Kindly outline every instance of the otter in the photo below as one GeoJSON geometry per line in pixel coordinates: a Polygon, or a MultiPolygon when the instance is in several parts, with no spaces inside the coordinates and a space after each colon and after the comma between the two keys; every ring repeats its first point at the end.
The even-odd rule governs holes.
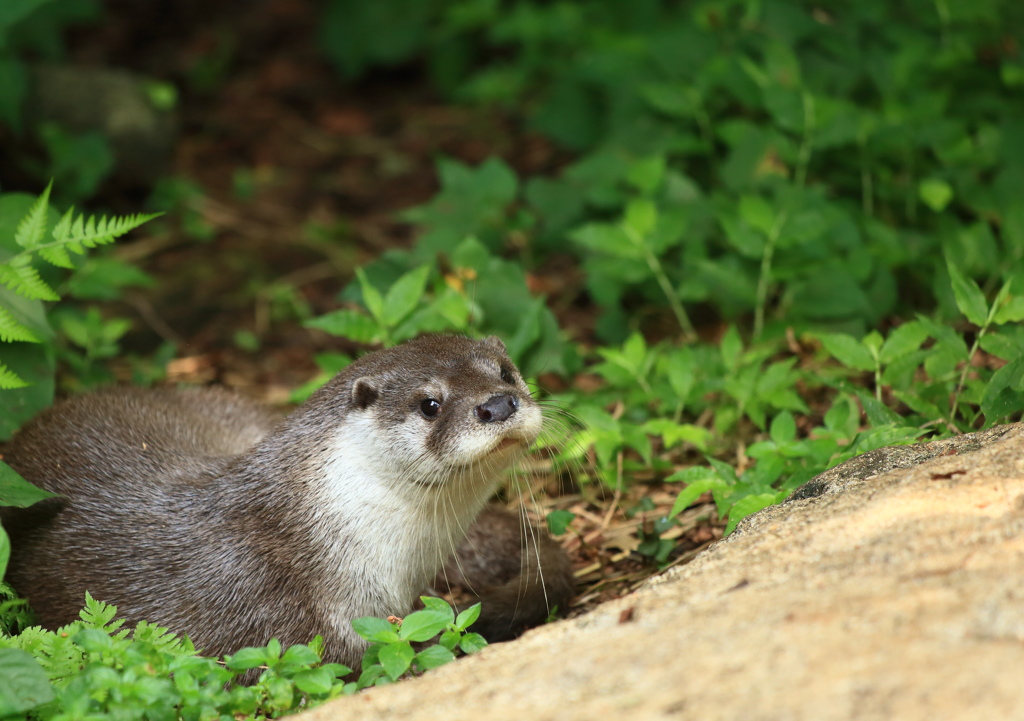
{"type": "Polygon", "coordinates": [[[488,504],[504,473],[537,437],[543,423],[540,409],[499,339],[472,340],[456,336],[428,336],[358,358],[283,420],[258,404],[219,388],[110,389],[68,399],[47,410],[19,431],[5,450],[4,460],[30,482],[60,495],[25,509],[4,509],[2,519],[13,540],[8,582],[28,599],[43,626],[55,629],[76,619],[86,592],[115,605],[128,621],[148,620],[185,634],[207,655],[221,655],[276,638],[286,645],[324,636],[324,659],[356,667],[367,643],[352,630],[350,620],[363,616],[404,616],[425,588],[457,584],[483,596],[483,611],[476,627],[490,640],[502,640],[544,620],[554,605],[564,609],[573,592],[572,568],[562,548],[546,534],[530,533],[523,543],[520,518],[488,504]]]}

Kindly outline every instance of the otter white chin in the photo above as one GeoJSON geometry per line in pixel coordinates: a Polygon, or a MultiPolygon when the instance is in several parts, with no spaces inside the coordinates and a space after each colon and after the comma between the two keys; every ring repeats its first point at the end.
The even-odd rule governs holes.
{"type": "Polygon", "coordinates": [[[459,584],[483,595],[482,633],[497,641],[544,620],[551,605],[564,608],[572,594],[572,572],[563,550],[545,534],[522,534],[519,517],[486,505],[508,468],[536,438],[543,424],[540,410],[498,338],[476,341],[454,336],[429,336],[362,357],[333,379],[283,421],[262,406],[219,389],[112,389],[70,399],[46,411],[19,431],[5,450],[4,460],[32,483],[62,496],[25,509],[5,509],[2,519],[13,540],[8,582],[29,600],[44,626],[55,628],[76,619],[86,593],[115,604],[127,619],[152,621],[189,636],[206,654],[223,654],[276,637],[286,644],[309,642],[317,633],[325,638],[325,658],[356,666],[366,644],[349,625],[353,617],[406,615],[418,595],[432,585],[459,584]]]}

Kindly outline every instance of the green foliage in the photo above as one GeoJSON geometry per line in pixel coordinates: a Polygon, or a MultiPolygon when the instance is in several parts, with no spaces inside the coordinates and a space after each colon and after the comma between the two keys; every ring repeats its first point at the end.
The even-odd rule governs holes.
{"type": "MultiPolygon", "coordinates": [[[[597,330],[605,341],[621,342],[637,327],[636,309],[667,307],[685,335],[692,335],[690,307],[706,305],[728,320],[752,321],[755,340],[779,323],[863,334],[889,315],[928,311],[922,300],[944,288],[943,253],[949,252],[970,276],[1019,275],[1024,222],[1016,191],[1024,174],[1019,63],[1001,39],[1024,29],[1024,5],[1007,0],[949,7],[918,0],[906,7],[876,0],[823,10],[807,0],[721,0],[695,5],[662,0],[563,2],[475,0],[423,3],[415,13],[395,0],[375,4],[374,23],[385,17],[392,38],[386,63],[423,55],[438,87],[461,99],[517,105],[541,133],[581,155],[555,178],[533,178],[521,184],[519,208],[511,205],[517,181],[492,160],[471,173],[442,167],[442,194],[414,218],[428,228],[423,244],[434,251],[465,237],[473,212],[488,216],[492,225],[484,242],[515,225],[527,260],[572,243],[583,265],[589,294],[605,311],[597,330]]],[[[324,32],[325,52],[359,55],[340,63],[352,75],[380,61],[368,47],[343,43],[336,32],[374,38],[372,18],[353,13],[348,0],[331,0],[324,32]]]]}
{"type": "MultiPolygon", "coordinates": [[[[71,208],[59,217],[49,207],[49,186],[36,200],[21,194],[0,194],[0,388],[7,413],[0,415],[0,438],[7,437],[22,422],[52,402],[56,335],[53,329],[54,319],[65,337],[84,349],[84,356],[62,351],[62,356],[84,376],[92,359],[111,357],[119,352],[116,341],[127,329],[126,320],[103,320],[95,308],[83,313],[66,309],[48,319],[45,303],[59,300],[60,296],[49,277],[59,280],[53,269],[74,270],[87,250],[107,244],[156,216],[140,214],[114,218],[78,215],[71,208]]],[[[88,265],[68,283],[68,292],[79,298],[108,297],[111,289],[146,278],[122,264],[108,261],[104,264],[88,265]]]]}
{"type": "MultiPolygon", "coordinates": [[[[5,0],[0,11],[0,125],[8,126],[20,135],[28,128],[23,107],[28,96],[33,62],[56,62],[64,59],[65,52],[63,32],[67,27],[93,21],[99,16],[102,4],[97,0],[5,0]]],[[[107,177],[113,165],[112,151],[106,137],[97,132],[73,133],[52,123],[42,123],[38,128],[32,128],[47,156],[45,162],[31,155],[20,155],[12,159],[40,180],[55,179],[63,197],[82,201],[92,196],[101,181],[107,177]]]]}
{"type": "Polygon", "coordinates": [[[524,271],[519,264],[494,256],[476,237],[471,236],[454,245],[446,259],[452,270],[443,274],[436,271],[432,263],[420,264],[417,252],[392,252],[356,271],[357,281],[341,295],[343,299],[361,305],[356,308],[344,308],[306,322],[307,326],[364,343],[395,344],[423,333],[451,332],[484,335],[495,334],[504,338],[511,357],[528,376],[540,371],[566,372],[579,366],[573,351],[561,340],[556,320],[541,298],[533,296],[528,290],[524,271]]]}
{"type": "Polygon", "coordinates": [[[432,597],[420,597],[425,609],[408,614],[404,619],[394,621],[370,617],[355,619],[352,625],[358,634],[371,643],[364,654],[361,673],[357,681],[346,684],[345,691],[351,693],[364,688],[389,684],[408,674],[421,673],[454,660],[457,649],[465,653],[472,653],[487,645],[481,635],[465,630],[479,618],[480,604],[473,605],[456,616],[451,606],[444,600],[432,597]],[[438,636],[437,643],[418,650],[415,645],[429,641],[438,636]]]}
{"type": "Polygon", "coordinates": [[[341,664],[321,664],[319,637],[310,645],[295,645],[285,650],[274,638],[263,648],[245,648],[223,660],[200,656],[188,639],[171,634],[167,629],[143,622],[130,631],[116,618],[116,608],[88,597],[80,620],[53,632],[32,626],[16,636],[0,636],[0,716],[39,719],[116,718],[128,719],[263,718],[296,711],[343,693],[344,687],[340,679],[351,672],[341,664]],[[258,680],[251,685],[240,685],[243,675],[258,672],[258,680]]]}

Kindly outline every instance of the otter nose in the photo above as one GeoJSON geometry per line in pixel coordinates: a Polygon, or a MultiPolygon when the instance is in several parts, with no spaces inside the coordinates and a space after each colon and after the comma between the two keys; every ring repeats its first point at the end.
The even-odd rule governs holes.
{"type": "Polygon", "coordinates": [[[510,394],[494,395],[483,403],[476,407],[475,412],[480,421],[486,423],[507,420],[518,408],[519,404],[519,400],[510,394]]]}

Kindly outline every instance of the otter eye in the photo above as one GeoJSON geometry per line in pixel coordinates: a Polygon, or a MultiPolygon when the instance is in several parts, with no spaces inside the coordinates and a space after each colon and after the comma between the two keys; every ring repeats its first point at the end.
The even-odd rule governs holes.
{"type": "Polygon", "coordinates": [[[505,384],[515,385],[515,375],[509,367],[503,364],[500,368],[500,378],[505,384]]]}
{"type": "Polygon", "coordinates": [[[441,403],[435,399],[429,398],[422,401],[420,405],[421,414],[428,418],[435,418],[441,409],[441,403]]]}

